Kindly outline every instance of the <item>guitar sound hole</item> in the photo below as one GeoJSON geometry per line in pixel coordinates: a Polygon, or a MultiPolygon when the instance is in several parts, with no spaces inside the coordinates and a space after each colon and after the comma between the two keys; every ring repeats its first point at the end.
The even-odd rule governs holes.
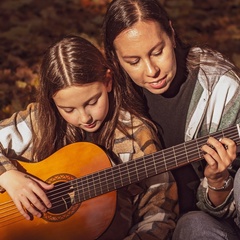
{"type": "Polygon", "coordinates": [[[64,212],[69,209],[72,205],[72,198],[73,194],[74,194],[70,184],[66,182],[59,182],[54,184],[55,187],[51,191],[47,193],[47,195],[52,204],[52,206],[48,211],[53,214],[58,214],[64,212]]]}

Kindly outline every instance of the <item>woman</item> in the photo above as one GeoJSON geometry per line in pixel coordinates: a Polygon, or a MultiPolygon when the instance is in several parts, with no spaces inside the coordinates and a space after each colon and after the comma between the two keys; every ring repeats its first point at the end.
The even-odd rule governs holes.
{"type": "MultiPolygon", "coordinates": [[[[239,72],[235,66],[225,59],[221,54],[206,48],[192,47],[181,42],[166,12],[157,0],[113,0],[110,4],[106,13],[103,26],[103,34],[106,57],[113,67],[116,76],[123,86],[130,87],[132,83],[137,91],[143,94],[147,104],[148,112],[158,128],[162,145],[166,148],[209,134],[236,124],[240,123],[239,111],[240,107],[240,85],[239,72]]],[[[219,217],[232,215],[233,197],[232,191],[233,183],[229,168],[235,158],[234,149],[224,148],[224,144],[233,145],[231,140],[222,144],[216,139],[211,139],[207,144],[217,146],[218,157],[211,157],[207,154],[203,155],[206,161],[195,162],[172,171],[177,182],[178,186],[180,209],[181,214],[201,208],[201,209],[219,217]],[[195,194],[201,180],[202,184],[199,188],[198,201],[195,194]]],[[[213,218],[209,215],[199,211],[193,214],[182,217],[178,223],[180,230],[176,230],[175,239],[197,239],[202,237],[205,232],[209,239],[218,239],[218,228],[214,228],[216,232],[212,230],[213,218]],[[200,220],[202,224],[207,223],[204,232],[201,224],[198,230],[195,223],[200,220]],[[187,231],[183,233],[178,233],[183,229],[187,231]],[[193,231],[190,224],[195,225],[193,231]],[[190,235],[194,232],[194,236],[190,235]]],[[[210,150],[211,146],[205,146],[201,149],[214,154],[214,149],[210,150]]],[[[235,237],[234,222],[229,228],[235,237]]],[[[222,228],[221,221],[217,221],[216,225],[220,225],[220,233],[222,228]]]]}

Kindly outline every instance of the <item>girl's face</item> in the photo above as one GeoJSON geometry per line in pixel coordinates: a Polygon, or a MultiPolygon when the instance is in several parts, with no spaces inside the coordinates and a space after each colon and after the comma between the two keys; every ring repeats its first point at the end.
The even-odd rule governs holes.
{"type": "Polygon", "coordinates": [[[54,95],[53,99],[61,116],[70,124],[74,125],[75,127],[79,127],[88,132],[94,132],[98,130],[106,117],[109,109],[109,103],[108,94],[112,89],[112,79],[110,79],[106,82],[96,82],[88,84],[78,85],[68,87],[59,91],[54,95]]]}
{"type": "Polygon", "coordinates": [[[140,86],[155,94],[161,94],[167,91],[176,73],[176,61],[174,49],[175,42],[173,37],[172,39],[165,33],[157,22],[151,21],[147,21],[143,22],[139,21],[131,27],[125,30],[118,35],[114,41],[114,46],[120,63],[123,68],[135,83],[140,86]]]}

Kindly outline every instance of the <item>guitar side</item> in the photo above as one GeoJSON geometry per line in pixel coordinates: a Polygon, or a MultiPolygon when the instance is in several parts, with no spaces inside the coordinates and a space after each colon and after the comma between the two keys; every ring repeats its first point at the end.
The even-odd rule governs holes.
{"type": "MultiPolygon", "coordinates": [[[[8,194],[6,192],[0,195],[0,231],[1,239],[8,240],[24,240],[28,239],[43,240],[51,240],[57,238],[67,240],[77,240],[81,239],[88,240],[96,239],[105,231],[110,224],[115,214],[116,202],[116,191],[110,192],[73,205],[61,212],[53,212],[49,211],[44,214],[42,218],[35,218],[30,221],[25,220],[18,211],[8,194]]],[[[97,171],[111,167],[111,164],[105,152],[94,144],[81,142],[69,145],[61,149],[43,161],[36,163],[28,163],[18,162],[21,166],[22,170],[49,183],[57,184],[61,184],[97,171]]],[[[74,198],[69,194],[69,199],[74,198]]]]}

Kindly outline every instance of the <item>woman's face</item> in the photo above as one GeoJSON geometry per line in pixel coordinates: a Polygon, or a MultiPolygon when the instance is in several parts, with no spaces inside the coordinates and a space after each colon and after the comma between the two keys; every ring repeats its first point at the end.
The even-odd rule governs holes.
{"type": "Polygon", "coordinates": [[[118,35],[114,41],[114,46],[120,63],[123,68],[137,85],[146,89],[154,94],[161,94],[167,91],[176,73],[176,61],[174,49],[175,42],[174,41],[174,37],[170,38],[162,29],[158,23],[153,21],[147,21],[143,22],[139,21],[131,27],[125,30],[118,35]]]}
{"type": "Polygon", "coordinates": [[[71,86],[67,88],[63,89],[59,91],[54,95],[53,99],[59,112],[64,119],[70,124],[74,125],[75,127],[79,127],[88,132],[94,132],[98,130],[106,117],[109,109],[109,101],[108,94],[112,89],[112,80],[105,83],[101,82],[97,82],[75,86],[71,86]]]}

